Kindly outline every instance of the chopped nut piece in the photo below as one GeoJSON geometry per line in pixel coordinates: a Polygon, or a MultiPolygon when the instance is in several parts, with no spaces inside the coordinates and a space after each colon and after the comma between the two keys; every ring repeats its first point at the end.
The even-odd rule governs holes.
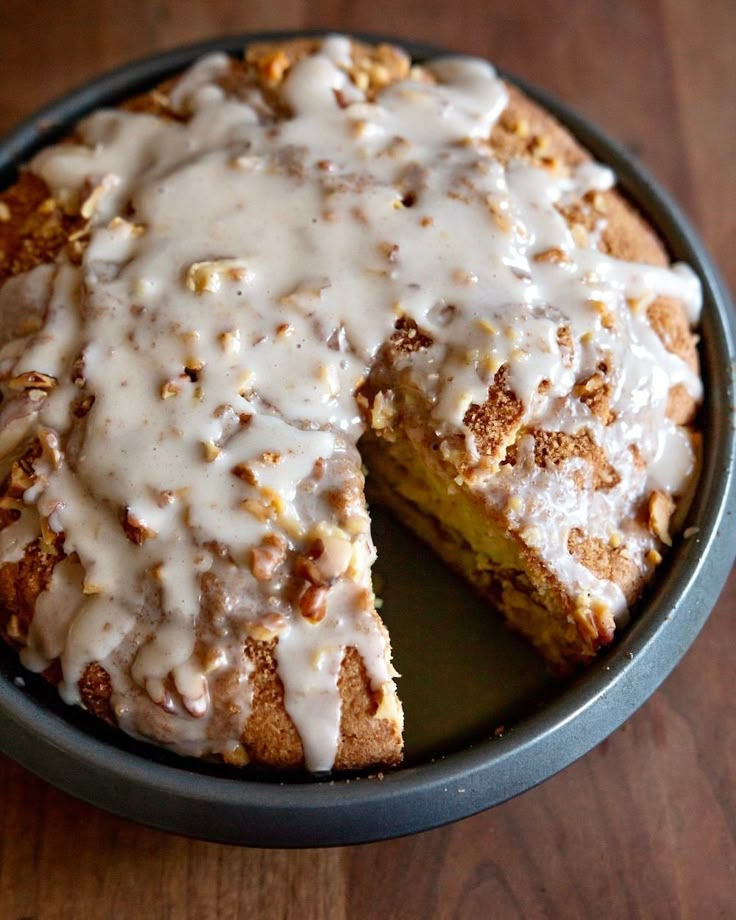
{"type": "Polygon", "coordinates": [[[298,577],[305,580],[314,585],[324,585],[326,581],[314,557],[307,555],[301,555],[296,558],[294,565],[294,574],[298,577]]]}
{"type": "Polygon", "coordinates": [[[246,629],[248,636],[257,641],[266,642],[270,642],[274,639],[282,632],[286,625],[286,620],[279,614],[267,614],[258,621],[248,623],[246,629]]]}
{"type": "Polygon", "coordinates": [[[534,255],[534,261],[538,263],[562,264],[570,262],[570,257],[565,251],[558,247],[552,247],[534,255]]]}
{"type": "Polygon", "coordinates": [[[371,410],[371,425],[374,430],[381,430],[390,429],[396,415],[396,411],[393,401],[393,394],[390,390],[385,393],[380,390],[375,396],[371,410]]]}
{"type": "Polygon", "coordinates": [[[534,135],[531,139],[528,145],[529,152],[533,155],[541,154],[549,147],[550,139],[547,135],[534,135]]]}
{"type": "Polygon", "coordinates": [[[157,501],[158,506],[162,508],[166,507],[174,502],[176,498],[176,496],[174,492],[170,490],[164,490],[159,493],[157,501]]]}
{"type": "Polygon", "coordinates": [[[283,50],[279,49],[268,56],[259,61],[259,68],[263,76],[269,83],[276,84],[280,83],[283,79],[286,72],[291,65],[291,61],[283,50]]]}
{"type": "Polygon", "coordinates": [[[282,305],[297,307],[311,306],[311,301],[321,297],[322,291],[332,286],[331,283],[326,277],[317,281],[310,282],[306,281],[299,284],[291,291],[280,298],[279,301],[282,305]]]}
{"type": "Polygon", "coordinates": [[[120,178],[116,175],[111,173],[105,175],[94,187],[82,204],[80,208],[80,216],[88,220],[91,219],[97,210],[100,202],[105,195],[114,188],[120,184],[120,178]]]}
{"type": "Polygon", "coordinates": [[[652,303],[655,299],[655,295],[652,293],[648,293],[637,297],[627,298],[627,304],[633,313],[643,313],[652,303]]]}
{"type": "Polygon", "coordinates": [[[15,461],[11,468],[8,488],[8,492],[20,495],[28,489],[36,480],[36,475],[33,468],[20,461],[15,461]]]}
{"type": "Polygon", "coordinates": [[[21,628],[21,624],[17,615],[13,613],[10,617],[6,626],[6,632],[8,637],[15,642],[24,642],[26,638],[24,632],[21,628]]]}
{"type": "Polygon", "coordinates": [[[598,300],[592,300],[588,302],[600,318],[602,326],[607,329],[613,329],[615,325],[615,320],[608,306],[604,301],[598,300]]]}
{"type": "Polygon", "coordinates": [[[250,565],[251,572],[258,581],[268,581],[272,579],[276,571],[285,560],[287,551],[287,541],[279,534],[269,534],[262,540],[260,545],[252,550],[250,565]]]}
{"type": "Polygon", "coordinates": [[[203,665],[203,673],[210,674],[224,667],[227,663],[227,655],[223,647],[215,645],[207,650],[204,656],[203,665]]]}
{"type": "Polygon", "coordinates": [[[324,586],[309,584],[299,598],[298,604],[300,612],[305,619],[315,624],[322,621],[326,615],[327,611],[327,599],[328,589],[324,586]]]}
{"type": "Polygon", "coordinates": [[[9,222],[11,219],[11,212],[9,206],[4,202],[0,201],[0,222],[9,222]]]}
{"type": "Polygon", "coordinates": [[[231,469],[231,473],[238,478],[253,486],[257,485],[258,480],[256,475],[252,468],[247,463],[238,463],[231,469]]]}
{"type": "Polygon", "coordinates": [[[50,519],[42,515],[40,518],[40,525],[42,545],[42,551],[47,553],[55,546],[57,534],[51,525],[50,519]]]}
{"type": "Polygon", "coordinates": [[[502,233],[510,233],[512,226],[512,222],[509,216],[507,207],[504,203],[499,201],[491,195],[488,195],[485,200],[489,211],[493,218],[495,224],[502,233]]]}
{"type": "Polygon", "coordinates": [[[519,116],[513,118],[510,128],[511,131],[518,136],[523,137],[527,137],[529,133],[529,123],[527,119],[519,116]]]}
{"type": "Polygon", "coordinates": [[[165,381],[161,386],[160,391],[160,397],[163,399],[171,398],[179,393],[181,389],[181,383],[173,379],[165,381]]]}
{"type": "Polygon", "coordinates": [[[130,508],[126,506],[123,513],[122,522],[122,526],[126,535],[131,542],[137,545],[141,545],[151,538],[155,538],[157,534],[153,529],[149,527],[132,513],[130,508]]]}
{"type": "Polygon", "coordinates": [[[53,377],[44,373],[36,371],[28,371],[13,377],[8,381],[8,385],[11,389],[16,391],[32,389],[45,390],[52,390],[57,384],[57,380],[53,377]]]}
{"type": "Polygon", "coordinates": [[[39,204],[37,208],[37,212],[41,214],[52,214],[56,210],[57,206],[56,200],[52,197],[48,197],[39,204]]]}
{"type": "Polygon", "coordinates": [[[237,767],[245,767],[250,761],[250,757],[247,751],[243,745],[239,743],[230,749],[227,749],[222,752],[222,759],[228,764],[237,767]]]}
{"type": "Polygon", "coordinates": [[[217,459],[221,452],[220,448],[211,440],[208,440],[201,442],[205,461],[209,463],[217,459]]]}
{"type": "Polygon", "coordinates": [[[188,289],[198,294],[218,292],[222,285],[223,280],[247,282],[252,280],[253,275],[244,259],[236,258],[226,258],[193,263],[188,268],[185,281],[188,289]]]}
{"type": "Polygon", "coordinates": [[[478,283],[478,275],[472,272],[462,269],[457,269],[452,274],[452,278],[455,283],[468,286],[473,285],[478,283]]]}
{"type": "Polygon", "coordinates": [[[222,349],[226,354],[235,354],[239,353],[241,348],[240,333],[238,329],[232,329],[221,333],[219,337],[219,342],[222,349]]]}
{"type": "Polygon", "coordinates": [[[241,502],[240,506],[243,510],[247,511],[259,520],[263,522],[272,520],[282,514],[285,508],[284,502],[280,495],[269,489],[262,489],[263,499],[247,499],[241,502]]]}
{"type": "Polygon", "coordinates": [[[670,519],[674,510],[674,501],[670,495],[658,490],[653,490],[649,497],[648,514],[649,514],[648,523],[650,532],[667,546],[673,545],[669,532],[670,519]]]}
{"type": "MultiPolygon", "coordinates": [[[[147,228],[141,224],[134,224],[117,215],[108,222],[107,229],[112,230],[123,230],[130,236],[135,237],[143,235],[147,228]]],[[[89,225],[87,225],[69,237],[74,238],[89,232],[89,225]]]]}
{"type": "Polygon", "coordinates": [[[71,381],[80,388],[83,388],[86,384],[86,379],[84,375],[84,359],[83,355],[79,355],[75,360],[72,366],[71,373],[71,381]]]}
{"type": "Polygon", "coordinates": [[[593,210],[600,214],[605,214],[608,209],[606,198],[604,194],[598,191],[590,193],[588,197],[593,210]]]}
{"type": "Polygon", "coordinates": [[[379,246],[381,253],[391,262],[397,261],[399,253],[399,244],[388,242],[382,242],[379,246]]]}
{"type": "Polygon", "coordinates": [[[57,435],[52,431],[45,429],[40,431],[38,436],[42,449],[42,453],[45,460],[50,464],[53,469],[57,469],[61,466],[62,456],[57,435]]]}

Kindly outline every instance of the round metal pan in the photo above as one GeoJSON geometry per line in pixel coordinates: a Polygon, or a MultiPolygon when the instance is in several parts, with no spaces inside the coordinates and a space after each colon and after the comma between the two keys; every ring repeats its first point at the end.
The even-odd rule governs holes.
{"type": "MultiPolygon", "coordinates": [[[[613,731],[643,703],[683,656],[712,610],[736,555],[735,404],[733,306],[702,244],[674,203],[621,147],[556,100],[519,80],[514,81],[551,112],[599,159],[615,169],[622,189],[658,230],[674,258],[689,262],[702,278],[705,300],[701,331],[701,358],[707,393],[701,417],[708,441],[699,487],[685,524],[697,530],[690,539],[678,541],[631,623],[616,642],[582,676],[563,682],[551,678],[542,662],[419,543],[379,509],[373,513],[384,604],[382,613],[391,631],[407,723],[405,765],[374,777],[364,774],[323,778],[245,771],[184,759],[120,734],[84,712],[62,704],[53,688],[23,670],[11,649],[0,648],[0,749],[40,776],[73,795],[119,815],[163,829],[214,841],[261,846],[320,846],[364,842],[412,833],[471,815],[531,788],[583,755],[613,731]]],[[[251,41],[293,37],[293,32],[235,36],[178,49],[127,65],[78,89],[29,118],[0,143],[0,188],[13,182],[18,166],[44,145],[64,135],[85,113],[149,88],[216,48],[237,54],[251,41]]],[[[440,53],[435,48],[401,42],[420,61],[440,53]]]]}

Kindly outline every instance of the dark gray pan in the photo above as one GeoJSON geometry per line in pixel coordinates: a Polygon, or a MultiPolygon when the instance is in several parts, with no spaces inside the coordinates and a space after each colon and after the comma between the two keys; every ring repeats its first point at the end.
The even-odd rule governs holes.
{"type": "MultiPolygon", "coordinates": [[[[319,846],[364,842],[412,833],[471,815],[525,791],[570,764],[610,734],[644,702],[684,655],[714,606],[736,555],[733,310],[724,286],[699,239],[674,203],[622,148],[556,100],[518,80],[525,91],[553,112],[594,155],[615,169],[623,189],[660,232],[673,257],[689,262],[701,276],[705,293],[701,354],[707,394],[701,414],[706,446],[699,490],[686,521],[698,534],[677,544],[623,636],[583,674],[567,682],[555,681],[527,645],[506,631],[475,596],[394,520],[375,509],[374,523],[385,602],[383,613],[391,631],[407,723],[406,765],[378,777],[359,775],[318,778],[237,770],[183,759],[117,733],[84,712],[63,706],[53,689],[22,669],[11,649],[0,648],[0,749],[40,776],[73,795],[122,816],[160,828],[209,840],[260,846],[319,846]]],[[[12,183],[17,168],[39,148],[63,135],[88,111],[146,89],[215,48],[237,54],[250,41],[290,36],[273,33],[230,37],[167,52],[124,67],[87,84],[28,119],[0,143],[0,188],[12,183]]],[[[419,61],[438,54],[437,48],[408,46],[419,61]]]]}

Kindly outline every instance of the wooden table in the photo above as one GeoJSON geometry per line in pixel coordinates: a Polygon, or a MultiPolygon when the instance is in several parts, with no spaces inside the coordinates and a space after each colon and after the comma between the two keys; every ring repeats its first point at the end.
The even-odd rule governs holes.
{"type": "MultiPolygon", "coordinates": [[[[139,827],[72,800],[0,757],[0,919],[48,920],[95,917],[198,920],[263,917],[335,920],[350,918],[700,918],[736,917],[736,748],[734,678],[736,659],[736,579],[734,573],[700,638],[668,681],[624,727],[582,760],[538,788],[498,808],[451,826],[402,840],[353,848],[296,852],[240,849],[196,842],[139,827]]],[[[732,0],[568,1],[458,2],[447,0],[371,0],[367,4],[298,0],[46,0],[0,0],[0,132],[52,97],[103,70],[158,49],[229,32],[310,26],[392,33],[482,55],[559,95],[631,147],[693,217],[731,286],[736,289],[736,167],[736,4],[732,0]]]]}

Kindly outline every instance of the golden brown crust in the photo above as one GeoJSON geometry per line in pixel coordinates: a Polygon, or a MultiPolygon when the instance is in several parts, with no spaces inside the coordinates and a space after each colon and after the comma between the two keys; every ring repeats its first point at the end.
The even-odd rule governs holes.
{"type": "Polygon", "coordinates": [[[524,412],[523,406],[508,385],[508,367],[504,364],[497,372],[488,391],[488,398],[482,406],[474,404],[469,407],[463,421],[472,433],[479,451],[493,460],[501,461],[505,455],[507,446],[512,442],[524,412]]]}
{"type": "MultiPolygon", "coordinates": [[[[574,434],[541,430],[531,432],[534,438],[535,462],[539,467],[559,467],[569,459],[576,458],[587,460],[594,470],[593,489],[605,491],[614,487],[620,481],[620,477],[610,463],[604,450],[595,441],[589,430],[585,429],[574,434]]],[[[584,487],[585,483],[580,483],[580,488],[584,487]]]]}
{"type": "Polygon", "coordinates": [[[16,562],[5,562],[0,568],[0,634],[15,645],[25,645],[39,594],[48,587],[54,567],[61,557],[62,536],[58,535],[57,540],[52,547],[48,547],[40,537],[27,546],[21,559],[16,562]]]}
{"type": "Polygon", "coordinates": [[[92,662],[85,669],[79,683],[81,699],[83,706],[97,717],[115,725],[115,718],[111,706],[112,686],[110,676],[98,662],[92,662]]]}
{"type": "Polygon", "coordinates": [[[496,156],[503,162],[518,158],[529,161],[541,167],[556,168],[562,165],[569,169],[588,159],[588,155],[567,131],[563,129],[553,116],[534,103],[512,84],[506,83],[510,101],[493,128],[490,139],[490,144],[496,156]]]}
{"type": "Polygon", "coordinates": [[[44,181],[24,169],[20,174],[17,182],[8,189],[0,193],[0,200],[7,209],[8,220],[0,221],[0,283],[5,278],[22,273],[40,264],[51,262],[68,243],[70,236],[82,223],[79,217],[66,214],[59,203],[49,196],[49,190],[44,181]]]}
{"type": "Polygon", "coordinates": [[[628,601],[633,602],[643,586],[643,575],[640,569],[628,555],[625,545],[612,546],[597,538],[591,538],[578,528],[572,528],[568,540],[568,549],[575,558],[599,578],[615,582],[623,591],[628,601]]]}

